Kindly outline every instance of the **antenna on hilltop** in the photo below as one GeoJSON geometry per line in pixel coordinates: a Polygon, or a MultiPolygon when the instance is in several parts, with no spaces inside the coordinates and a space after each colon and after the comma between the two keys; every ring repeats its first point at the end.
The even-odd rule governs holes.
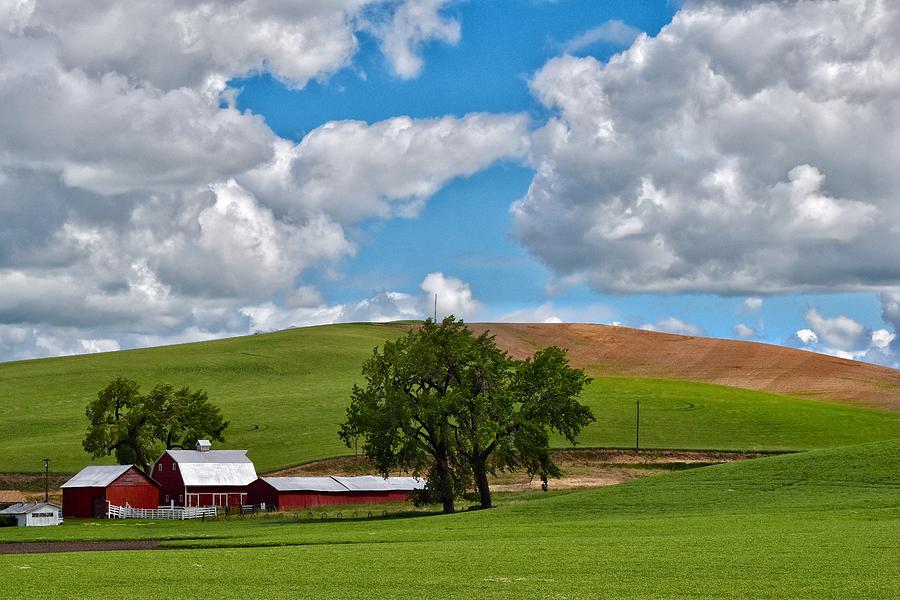
{"type": "Polygon", "coordinates": [[[437,304],[437,300],[438,296],[436,292],[434,295],[434,321],[436,324],[437,304]]]}

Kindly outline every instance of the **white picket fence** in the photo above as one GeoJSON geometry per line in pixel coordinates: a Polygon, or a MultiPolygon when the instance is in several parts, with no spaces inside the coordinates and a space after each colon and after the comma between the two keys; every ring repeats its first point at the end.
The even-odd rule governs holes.
{"type": "Polygon", "coordinates": [[[123,506],[114,505],[108,502],[107,517],[111,519],[116,518],[130,518],[164,520],[183,520],[217,516],[217,508],[213,506],[207,507],[186,507],[164,506],[153,509],[134,508],[127,504],[123,506]]]}

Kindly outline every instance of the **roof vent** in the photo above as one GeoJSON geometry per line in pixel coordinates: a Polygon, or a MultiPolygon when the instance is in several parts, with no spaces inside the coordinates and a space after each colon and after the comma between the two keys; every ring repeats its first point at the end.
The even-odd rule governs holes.
{"type": "Polygon", "coordinates": [[[196,447],[196,451],[201,452],[206,452],[210,451],[211,447],[211,443],[209,440],[201,439],[197,440],[196,447]]]}

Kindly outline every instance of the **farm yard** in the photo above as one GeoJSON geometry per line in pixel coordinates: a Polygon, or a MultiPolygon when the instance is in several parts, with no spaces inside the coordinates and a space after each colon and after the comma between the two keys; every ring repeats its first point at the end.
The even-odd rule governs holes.
{"type": "Polygon", "coordinates": [[[182,596],[202,596],[212,590],[223,598],[253,597],[262,589],[272,598],[303,597],[345,598],[474,597],[656,598],[667,597],[739,598],[892,598],[900,575],[899,441],[891,441],[738,462],[691,470],[600,489],[500,499],[502,506],[488,511],[407,518],[331,522],[270,520],[197,523],[97,522],[70,523],[52,531],[3,531],[3,541],[62,539],[157,539],[166,550],[0,555],[0,596],[39,599],[50,596],[122,598],[157,597],[177,588],[182,596]]]}
{"type": "MultiPolygon", "coordinates": [[[[57,597],[153,598],[177,588],[183,596],[255,597],[264,588],[268,597],[478,597],[639,598],[680,597],[725,598],[892,598],[900,572],[900,417],[896,406],[866,407],[855,397],[803,397],[679,379],[671,372],[654,372],[650,378],[597,364],[584,366],[596,378],[583,397],[598,419],[582,433],[580,448],[553,450],[566,474],[545,493],[524,477],[506,474],[494,479],[497,508],[440,515],[437,508],[374,504],[194,521],[68,519],[60,528],[0,528],[0,597],[34,598],[57,597]],[[641,401],[641,454],[633,453],[635,402],[641,401]],[[66,552],[24,553],[23,542],[32,550],[62,549],[66,552]]],[[[406,324],[326,326],[167,348],[0,364],[0,393],[3,399],[31,395],[47,401],[55,410],[29,415],[1,403],[3,471],[35,472],[34,457],[53,456],[53,470],[74,472],[88,460],[80,451],[84,403],[109,378],[122,372],[148,384],[161,378],[206,389],[232,425],[226,432],[226,448],[248,448],[259,473],[286,476],[363,475],[368,469],[335,436],[361,361],[374,345],[404,332],[406,324]]],[[[9,475],[7,481],[37,480],[36,474],[9,475]]],[[[888,369],[880,387],[893,390],[888,369]]],[[[587,352],[575,345],[571,355],[587,352]]]]}

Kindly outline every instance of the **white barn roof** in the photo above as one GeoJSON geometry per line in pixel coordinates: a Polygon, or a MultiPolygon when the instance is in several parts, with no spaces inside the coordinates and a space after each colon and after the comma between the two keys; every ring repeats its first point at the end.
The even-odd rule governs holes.
{"type": "Polygon", "coordinates": [[[96,466],[86,467],[73,477],[61,486],[61,488],[102,487],[106,487],[131,468],[133,465],[110,465],[96,466]]]}
{"type": "Polygon", "coordinates": [[[245,486],[258,479],[253,462],[246,456],[247,450],[212,450],[200,452],[193,450],[167,450],[166,452],[178,463],[182,479],[185,486],[245,486]]]}
{"type": "Polygon", "coordinates": [[[291,491],[335,492],[346,492],[347,488],[332,477],[262,477],[261,479],[278,491],[282,492],[291,491]]]}

